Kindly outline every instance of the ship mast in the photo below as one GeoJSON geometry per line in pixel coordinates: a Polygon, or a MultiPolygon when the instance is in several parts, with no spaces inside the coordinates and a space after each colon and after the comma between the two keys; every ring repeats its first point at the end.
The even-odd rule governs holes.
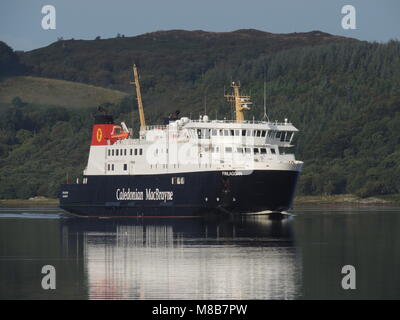
{"type": "Polygon", "coordinates": [[[140,131],[145,130],[145,125],[146,127],[145,120],[143,106],[141,92],[140,86],[139,77],[136,65],[133,65],[134,81],[130,83],[134,85],[136,89],[136,93],[138,104],[138,108],[140,120],[140,131]]]}
{"type": "Polygon", "coordinates": [[[227,99],[230,102],[234,102],[235,104],[235,108],[236,122],[240,122],[244,121],[244,110],[250,110],[249,106],[248,105],[252,104],[250,101],[250,96],[241,96],[240,93],[240,84],[235,84],[235,82],[232,82],[231,86],[233,89],[233,94],[224,95],[227,99]]]}

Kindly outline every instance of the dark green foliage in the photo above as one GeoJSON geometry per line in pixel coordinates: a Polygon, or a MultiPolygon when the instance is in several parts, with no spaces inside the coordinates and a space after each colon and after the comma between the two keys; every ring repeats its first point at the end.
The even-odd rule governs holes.
{"type": "Polygon", "coordinates": [[[22,73],[25,69],[20,63],[17,55],[8,45],[1,41],[0,42],[0,77],[4,76],[17,75],[22,73]]]}
{"type": "Polygon", "coordinates": [[[77,40],[60,40],[47,47],[31,51],[22,55],[22,59],[26,65],[32,68],[33,75],[81,82],[128,91],[133,89],[129,83],[129,73],[134,62],[138,65],[142,74],[142,88],[144,92],[151,90],[162,90],[177,87],[189,88],[204,77],[206,73],[219,65],[225,65],[229,73],[246,60],[256,58],[263,54],[277,52],[289,48],[327,43],[337,41],[349,41],[349,39],[330,35],[322,32],[296,33],[284,35],[277,35],[256,30],[239,30],[234,32],[218,33],[199,31],[191,31],[176,30],[149,33],[135,37],[118,37],[101,40],[98,36],[95,41],[77,40]]]}
{"type": "Polygon", "coordinates": [[[22,107],[26,105],[22,100],[20,97],[14,97],[11,102],[12,105],[16,107],[22,107]]]}
{"type": "MultiPolygon", "coordinates": [[[[305,34],[273,35],[251,30],[225,34],[193,33],[181,31],[153,33],[137,37],[87,41],[59,41],[47,47],[24,54],[22,60],[33,69],[35,75],[79,81],[131,91],[129,68],[133,61],[139,65],[147,124],[158,123],[171,112],[180,109],[181,115],[196,118],[206,110],[210,118],[232,118],[232,110],[223,98],[224,89],[232,80],[241,81],[243,93],[251,94],[255,104],[245,117],[260,119],[263,113],[263,81],[267,80],[267,109],[271,120],[288,118],[300,131],[295,141],[296,158],[306,161],[298,189],[299,193],[312,195],[350,193],[365,196],[400,193],[400,42],[394,41],[384,44],[360,42],[315,32],[305,34]]],[[[26,197],[34,195],[54,196],[59,184],[66,180],[67,173],[71,181],[80,176],[87,160],[93,110],[72,110],[60,108],[29,105],[23,107],[16,105],[0,108],[0,198],[26,197]]],[[[138,120],[136,101],[132,95],[117,105],[103,105],[119,121],[124,121],[137,132],[138,120]]]]}

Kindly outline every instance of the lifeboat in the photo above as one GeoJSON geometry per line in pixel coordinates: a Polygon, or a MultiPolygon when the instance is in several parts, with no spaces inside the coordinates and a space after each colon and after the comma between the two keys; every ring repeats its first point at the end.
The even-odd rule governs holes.
{"type": "Polygon", "coordinates": [[[114,125],[111,134],[111,138],[119,140],[126,139],[129,137],[129,132],[124,131],[121,127],[122,126],[114,125]]]}

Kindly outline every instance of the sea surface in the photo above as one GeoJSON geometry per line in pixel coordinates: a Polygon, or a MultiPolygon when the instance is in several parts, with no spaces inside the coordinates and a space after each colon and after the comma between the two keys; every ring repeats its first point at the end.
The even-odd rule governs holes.
{"type": "Polygon", "coordinates": [[[72,218],[56,208],[44,209],[0,208],[0,299],[257,299],[400,299],[400,208],[384,207],[358,207],[312,206],[298,208],[283,217],[272,217],[265,215],[255,215],[238,217],[142,219],[124,219],[72,218]],[[55,289],[42,289],[42,279],[48,275],[42,272],[42,267],[48,265],[55,267],[55,289]],[[347,265],[353,266],[352,275],[342,274],[342,268],[347,265]],[[356,289],[344,289],[342,284],[350,281],[356,289]]]}

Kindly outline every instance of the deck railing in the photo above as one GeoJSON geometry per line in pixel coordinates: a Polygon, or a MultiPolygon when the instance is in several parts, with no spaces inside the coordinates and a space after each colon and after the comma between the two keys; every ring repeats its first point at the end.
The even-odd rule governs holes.
{"type": "MultiPolygon", "coordinates": [[[[290,122],[279,122],[277,121],[273,122],[269,121],[269,122],[265,121],[245,120],[246,121],[237,122],[234,120],[211,120],[207,121],[199,120],[190,120],[187,122],[185,122],[185,124],[196,123],[208,123],[212,124],[219,123],[224,123],[228,124],[232,123],[237,124],[260,124],[277,125],[281,125],[285,126],[288,125],[288,126],[293,124],[290,122]]],[[[168,129],[168,125],[149,125],[151,126],[146,126],[145,129],[146,131],[153,130],[164,130],[168,129]]]]}

